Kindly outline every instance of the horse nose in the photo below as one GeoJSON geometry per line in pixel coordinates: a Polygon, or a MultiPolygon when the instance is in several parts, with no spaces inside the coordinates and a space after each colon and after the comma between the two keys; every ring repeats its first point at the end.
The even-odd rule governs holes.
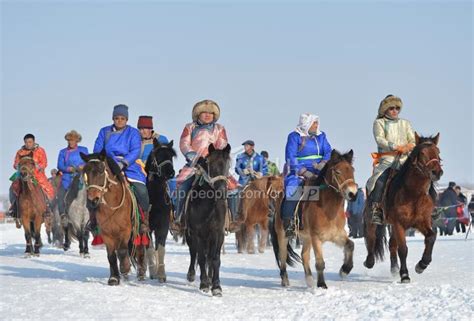
{"type": "Polygon", "coordinates": [[[351,201],[353,201],[355,198],[355,194],[353,192],[349,192],[348,196],[351,201]]]}
{"type": "Polygon", "coordinates": [[[92,205],[94,208],[98,207],[100,200],[97,196],[96,198],[95,198],[91,201],[92,205]]]}

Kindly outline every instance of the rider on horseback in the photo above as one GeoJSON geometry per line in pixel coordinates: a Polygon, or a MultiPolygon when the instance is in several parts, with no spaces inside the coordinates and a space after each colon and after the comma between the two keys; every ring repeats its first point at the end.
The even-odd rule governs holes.
{"type": "Polygon", "coordinates": [[[192,111],[192,118],[193,122],[186,125],[182,133],[180,140],[180,149],[185,157],[187,163],[180,172],[177,179],[177,194],[175,218],[173,229],[178,230],[181,228],[180,224],[185,205],[186,197],[192,186],[195,178],[196,170],[195,166],[200,158],[207,156],[209,147],[212,143],[216,149],[224,149],[228,143],[225,127],[217,123],[220,116],[220,108],[213,100],[204,100],[195,104],[192,111]]]}
{"type": "Polygon", "coordinates": [[[295,131],[291,132],[288,137],[285,154],[287,171],[287,175],[285,178],[285,198],[282,204],[281,210],[281,214],[285,232],[288,237],[295,235],[295,226],[294,221],[295,213],[301,194],[301,188],[304,184],[304,180],[317,176],[331,156],[332,148],[326,137],[325,133],[319,130],[319,117],[310,113],[305,113],[300,116],[299,123],[295,131]]]}
{"type": "Polygon", "coordinates": [[[75,130],[72,130],[66,134],[65,139],[68,143],[68,147],[61,150],[58,157],[58,168],[62,174],[61,184],[59,188],[57,197],[58,201],[58,208],[62,221],[66,216],[66,210],[65,197],[75,175],[82,170],[84,163],[80,155],[81,152],[87,155],[88,151],[87,147],[77,145],[82,140],[82,136],[75,130]]]}
{"type": "MultiPolygon", "coordinates": [[[[13,166],[15,170],[19,171],[18,165],[20,161],[21,157],[28,156],[31,152],[36,168],[34,174],[35,179],[40,186],[45,195],[45,200],[48,205],[48,209],[44,216],[50,215],[49,209],[49,205],[54,199],[54,191],[53,187],[46,177],[45,172],[47,165],[47,158],[45,150],[37,144],[35,142],[35,136],[31,134],[26,134],[24,137],[24,146],[17,151],[13,166]]],[[[17,203],[20,190],[20,184],[18,172],[16,172],[10,179],[12,182],[9,193],[11,206],[9,210],[10,215],[18,220],[19,220],[21,213],[18,212],[18,205],[17,203]]]]}
{"type": "Polygon", "coordinates": [[[143,164],[143,168],[151,151],[153,150],[153,142],[155,138],[161,144],[168,144],[168,139],[166,136],[159,134],[153,130],[153,121],[152,116],[139,116],[137,127],[140,133],[141,137],[141,150],[139,159],[139,163],[143,164]]]}
{"type": "Polygon", "coordinates": [[[415,146],[415,136],[410,121],[399,118],[399,114],[402,108],[403,104],[400,98],[392,95],[387,95],[380,103],[377,117],[373,125],[373,132],[378,148],[378,153],[372,154],[374,161],[374,167],[372,176],[369,179],[366,186],[371,204],[372,218],[372,223],[377,224],[383,224],[384,220],[382,208],[382,200],[387,180],[390,174],[390,168],[398,169],[407,159],[407,155],[412,151],[415,146]]]}
{"type": "MultiPolygon", "coordinates": [[[[121,104],[115,106],[113,112],[113,124],[105,127],[101,129],[95,142],[93,153],[100,153],[104,148],[107,156],[113,159],[124,173],[127,179],[132,186],[138,203],[144,214],[144,218],[140,225],[140,233],[145,233],[149,232],[148,216],[149,208],[149,200],[145,175],[136,161],[140,157],[141,144],[141,140],[139,131],[127,124],[128,118],[128,106],[121,104]]],[[[95,230],[96,222],[95,212],[91,210],[90,221],[90,230],[95,230]]]]}
{"type": "Polygon", "coordinates": [[[245,152],[237,156],[236,165],[235,170],[239,176],[239,184],[244,187],[249,181],[263,177],[267,174],[267,165],[265,159],[259,154],[254,151],[255,143],[251,140],[246,140],[242,145],[244,146],[245,152]]]}

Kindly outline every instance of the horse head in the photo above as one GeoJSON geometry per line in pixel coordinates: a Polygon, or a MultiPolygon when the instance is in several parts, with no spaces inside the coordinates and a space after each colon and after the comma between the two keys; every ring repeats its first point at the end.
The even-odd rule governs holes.
{"type": "Polygon", "coordinates": [[[153,180],[154,177],[161,179],[167,180],[173,178],[175,175],[175,171],[173,165],[173,159],[177,156],[176,152],[173,148],[173,140],[166,144],[160,144],[156,138],[152,141],[154,146],[152,151],[148,157],[145,167],[146,172],[149,180],[153,180]]]}
{"type": "Polygon", "coordinates": [[[443,173],[440,156],[440,151],[438,147],[440,133],[433,137],[420,137],[415,131],[415,137],[416,145],[409,157],[410,157],[411,161],[415,168],[432,181],[439,181],[443,173]]]}
{"type": "Polygon", "coordinates": [[[208,154],[206,158],[202,158],[198,161],[198,165],[202,168],[205,179],[210,186],[215,190],[226,191],[227,189],[228,178],[231,160],[230,155],[231,147],[229,143],[225,148],[221,150],[216,148],[212,143],[208,148],[208,154]]]}
{"type": "Polygon", "coordinates": [[[31,181],[34,176],[35,168],[35,163],[33,157],[33,152],[30,152],[30,153],[21,157],[18,166],[21,179],[23,182],[31,181]]]}
{"type": "Polygon", "coordinates": [[[320,174],[328,185],[343,196],[347,200],[351,201],[355,200],[358,189],[358,185],[355,183],[354,176],[354,169],[352,165],[353,159],[353,149],[343,155],[333,148],[330,159],[320,174]]]}

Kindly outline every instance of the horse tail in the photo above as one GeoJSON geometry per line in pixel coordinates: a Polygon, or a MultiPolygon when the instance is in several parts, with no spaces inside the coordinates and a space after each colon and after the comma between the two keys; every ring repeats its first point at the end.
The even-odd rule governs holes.
{"type": "Polygon", "coordinates": [[[376,259],[377,260],[381,262],[384,260],[384,256],[385,248],[387,247],[386,226],[387,225],[377,225],[376,230],[376,234],[374,254],[376,259]]]}
{"type": "MultiPolygon", "coordinates": [[[[271,220],[270,228],[271,240],[274,253],[275,257],[278,267],[281,267],[281,263],[279,255],[280,245],[278,239],[278,237],[275,226],[274,219],[271,220]]],[[[299,255],[295,252],[291,246],[290,242],[288,242],[287,247],[287,253],[288,253],[287,257],[286,262],[289,266],[294,266],[296,262],[301,263],[301,259],[299,255]]]]}

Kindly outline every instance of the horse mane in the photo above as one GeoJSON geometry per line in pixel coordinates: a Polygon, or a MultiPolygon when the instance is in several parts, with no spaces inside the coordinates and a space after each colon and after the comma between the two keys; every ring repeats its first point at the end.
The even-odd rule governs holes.
{"type": "MultiPolygon", "coordinates": [[[[401,166],[399,170],[395,175],[389,185],[387,192],[387,206],[393,206],[395,198],[396,193],[402,188],[407,174],[413,165],[412,164],[417,158],[419,155],[421,150],[428,145],[434,144],[434,136],[428,137],[420,137],[418,143],[409,155],[405,163],[401,166]]],[[[429,190],[429,194],[434,203],[437,197],[437,193],[433,182],[431,182],[429,190]]]]}

